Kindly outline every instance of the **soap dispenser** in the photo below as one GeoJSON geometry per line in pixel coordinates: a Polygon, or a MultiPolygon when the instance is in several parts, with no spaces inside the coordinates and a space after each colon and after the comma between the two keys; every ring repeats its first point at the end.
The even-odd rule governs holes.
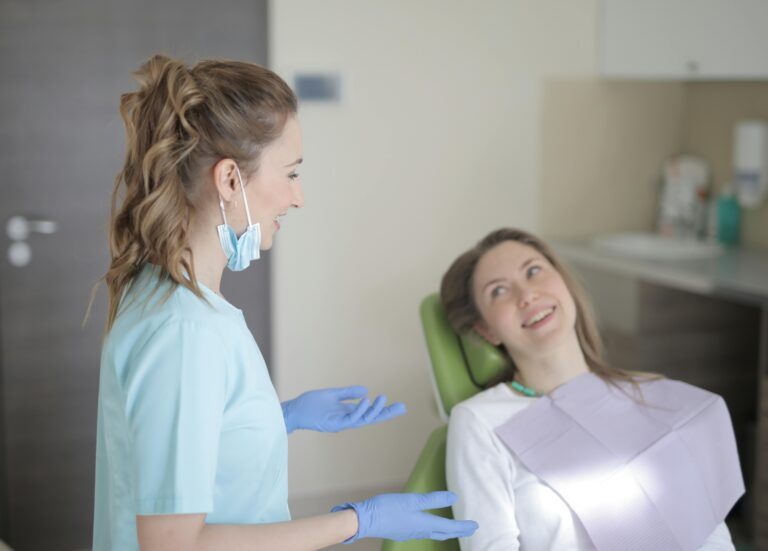
{"type": "Polygon", "coordinates": [[[744,120],[737,123],[734,133],[734,180],[735,189],[740,205],[745,208],[757,208],[762,204],[768,194],[768,123],[761,120],[744,120]]]}

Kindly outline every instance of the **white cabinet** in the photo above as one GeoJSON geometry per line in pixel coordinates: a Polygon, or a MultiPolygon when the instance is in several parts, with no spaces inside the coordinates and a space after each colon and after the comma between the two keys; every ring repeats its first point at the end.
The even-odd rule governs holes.
{"type": "Polygon", "coordinates": [[[678,80],[768,80],[768,0],[601,0],[601,76],[609,78],[663,79],[678,80]]]}

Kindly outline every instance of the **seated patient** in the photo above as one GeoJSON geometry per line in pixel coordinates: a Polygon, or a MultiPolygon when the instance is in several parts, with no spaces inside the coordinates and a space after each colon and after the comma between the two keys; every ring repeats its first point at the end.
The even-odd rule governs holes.
{"type": "Polygon", "coordinates": [[[454,511],[457,518],[474,518],[481,526],[473,536],[459,540],[463,551],[554,550],[734,550],[724,518],[744,490],[730,418],[722,398],[702,389],[655,375],[630,372],[610,366],[604,359],[595,320],[584,292],[545,243],[522,230],[502,229],[493,232],[455,261],[442,280],[441,299],[452,327],[459,335],[473,331],[501,350],[510,364],[505,377],[452,409],[449,426],[446,471],[449,489],[460,495],[454,511]]]}

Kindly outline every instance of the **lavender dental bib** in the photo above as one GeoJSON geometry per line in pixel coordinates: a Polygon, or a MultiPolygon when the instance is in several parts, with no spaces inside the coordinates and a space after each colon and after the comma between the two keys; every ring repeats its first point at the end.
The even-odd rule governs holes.
{"type": "Polygon", "coordinates": [[[535,402],[494,431],[527,468],[561,496],[578,517],[598,550],[693,550],[699,548],[745,491],[730,416],[723,400],[717,395],[679,381],[659,380],[640,384],[642,398],[634,401],[630,396],[639,396],[630,384],[621,384],[630,397],[589,372],[572,380],[535,402]]]}

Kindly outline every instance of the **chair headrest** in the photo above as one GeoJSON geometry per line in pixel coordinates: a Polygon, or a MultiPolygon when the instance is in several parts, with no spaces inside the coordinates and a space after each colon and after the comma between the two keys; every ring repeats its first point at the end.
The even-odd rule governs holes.
{"type": "Polygon", "coordinates": [[[427,296],[422,302],[420,310],[421,319],[431,363],[437,401],[445,418],[453,406],[482,390],[482,386],[501,374],[506,365],[506,360],[499,350],[476,335],[458,336],[451,328],[438,294],[434,293],[427,296]]]}
{"type": "Polygon", "coordinates": [[[487,384],[502,374],[508,363],[504,355],[500,352],[498,348],[492,345],[473,332],[459,337],[467,362],[468,369],[474,382],[483,386],[487,384]]]}

